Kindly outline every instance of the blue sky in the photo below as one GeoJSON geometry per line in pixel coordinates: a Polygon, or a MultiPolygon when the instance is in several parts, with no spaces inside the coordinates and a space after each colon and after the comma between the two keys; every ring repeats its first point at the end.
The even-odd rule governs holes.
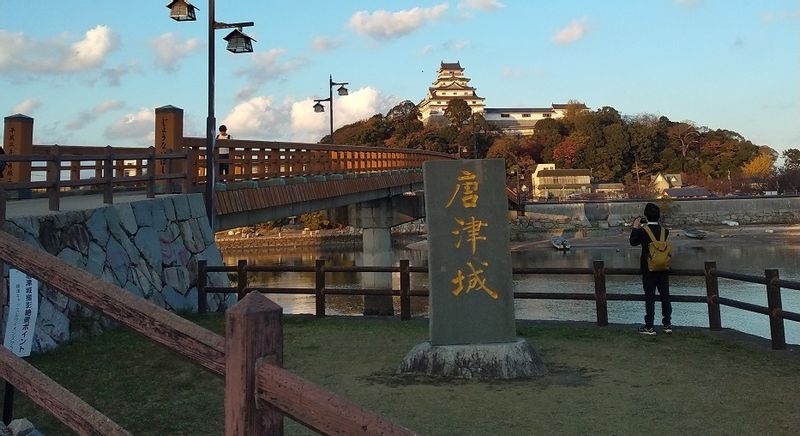
{"type": "MultiPolygon", "coordinates": [[[[255,26],[244,31],[255,38],[254,53],[234,55],[225,50],[225,29],[216,33],[216,116],[235,138],[315,142],[328,131],[328,114],[314,114],[312,98],[328,97],[327,77],[349,82],[350,96],[335,98],[336,127],[387,110],[405,98],[419,103],[435,78],[440,61],[459,61],[489,107],[540,107],[577,98],[592,109],[610,105],[627,115],[653,113],[710,127],[735,130],[759,145],[768,145],[779,151],[800,146],[800,3],[796,0],[748,1],[743,0],[553,1],[505,0],[399,1],[315,0],[279,1],[217,0],[217,21],[255,21],[255,26]]],[[[198,21],[179,23],[168,18],[167,1],[75,0],[0,0],[0,108],[6,116],[20,112],[35,118],[35,142],[45,144],[148,146],[153,144],[153,108],[168,104],[184,108],[188,136],[203,136],[206,115],[207,1],[197,0],[198,21]]]]}

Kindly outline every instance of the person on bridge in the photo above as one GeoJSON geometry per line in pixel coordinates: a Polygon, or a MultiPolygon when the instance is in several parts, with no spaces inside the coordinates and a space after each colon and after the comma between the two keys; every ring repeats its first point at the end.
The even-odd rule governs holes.
{"type": "MultiPolygon", "coordinates": [[[[219,174],[229,174],[229,163],[227,162],[230,156],[229,147],[217,147],[219,154],[218,154],[220,162],[219,165],[219,174]]],[[[226,140],[231,139],[231,136],[227,133],[227,129],[226,125],[219,125],[219,132],[215,139],[220,140],[226,140]]]]}
{"type": "Polygon", "coordinates": [[[669,232],[658,223],[660,216],[660,210],[658,206],[652,203],[647,203],[644,209],[644,217],[639,217],[634,220],[629,240],[631,246],[642,246],[640,261],[640,269],[645,297],[645,325],[637,330],[643,335],[655,335],[654,323],[655,301],[655,292],[658,288],[661,302],[663,330],[664,334],[672,334],[671,320],[672,310],[669,292],[669,262],[671,258],[671,244],[666,242],[669,232]],[[658,253],[657,249],[664,246],[667,252],[658,253]],[[652,244],[656,250],[651,249],[652,244]],[[643,218],[647,221],[642,222],[643,218]]]}

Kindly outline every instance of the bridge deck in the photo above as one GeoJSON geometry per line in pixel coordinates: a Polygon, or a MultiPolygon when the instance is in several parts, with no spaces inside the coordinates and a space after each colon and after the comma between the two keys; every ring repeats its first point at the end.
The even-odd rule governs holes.
{"type": "MultiPolygon", "coordinates": [[[[62,196],[60,199],[60,211],[49,211],[48,197],[35,198],[20,200],[16,200],[8,199],[6,208],[6,218],[9,219],[28,216],[40,216],[60,213],[67,211],[78,211],[98,208],[104,206],[103,199],[103,194],[87,194],[81,195],[62,196]]],[[[120,192],[114,194],[114,204],[134,202],[147,199],[146,191],[136,191],[132,192],[120,192]]]]}

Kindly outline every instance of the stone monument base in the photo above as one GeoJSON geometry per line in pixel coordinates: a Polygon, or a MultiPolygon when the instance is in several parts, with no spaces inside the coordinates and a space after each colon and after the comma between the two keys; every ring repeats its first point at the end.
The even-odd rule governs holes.
{"type": "Polygon", "coordinates": [[[481,344],[453,345],[432,346],[429,341],[416,345],[405,357],[398,368],[397,373],[409,373],[424,374],[434,376],[481,379],[510,379],[544,375],[547,371],[543,362],[530,344],[525,339],[518,339],[514,342],[481,344]]]}

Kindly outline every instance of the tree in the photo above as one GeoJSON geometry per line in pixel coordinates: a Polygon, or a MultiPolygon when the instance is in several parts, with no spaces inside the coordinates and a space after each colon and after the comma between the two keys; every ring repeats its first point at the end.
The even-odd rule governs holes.
{"type": "Polygon", "coordinates": [[[685,168],[686,159],[689,148],[698,143],[699,133],[693,124],[689,122],[681,122],[674,124],[667,129],[667,132],[670,138],[678,143],[678,148],[682,157],[682,166],[684,170],[685,168]]]}
{"type": "Polygon", "coordinates": [[[451,99],[448,103],[444,111],[445,117],[449,120],[450,124],[460,131],[465,122],[469,119],[472,114],[472,110],[464,99],[451,99]]]}
{"type": "Polygon", "coordinates": [[[792,148],[794,149],[788,149],[783,152],[782,156],[784,159],[784,169],[800,169],[800,150],[792,148]]]}
{"type": "Polygon", "coordinates": [[[772,175],[774,166],[775,159],[773,155],[769,153],[761,153],[747,163],[742,168],[742,172],[743,176],[755,182],[764,182],[772,175]]]}

